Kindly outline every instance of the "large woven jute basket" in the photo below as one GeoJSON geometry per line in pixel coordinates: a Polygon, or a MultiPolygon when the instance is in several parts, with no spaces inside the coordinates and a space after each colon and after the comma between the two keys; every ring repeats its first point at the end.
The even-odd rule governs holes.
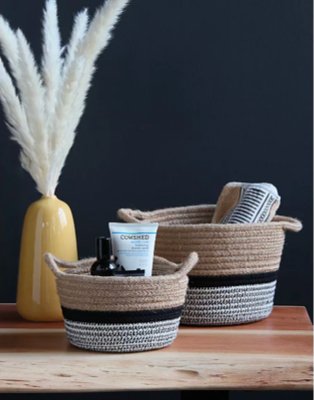
{"type": "Polygon", "coordinates": [[[284,244],[286,231],[299,231],[302,227],[301,222],[295,219],[283,216],[275,216],[272,222],[253,224],[213,224],[211,221],[216,205],[200,205],[163,209],[150,212],[143,212],[138,210],[120,209],[117,215],[126,222],[159,222],[156,246],[156,254],[175,262],[179,260],[191,251],[196,251],[199,256],[199,261],[196,267],[189,273],[189,287],[186,301],[182,316],[181,323],[192,325],[228,325],[245,323],[266,318],[272,311],[277,280],[277,276],[284,244]]]}
{"type": "Polygon", "coordinates": [[[188,281],[187,275],[199,260],[196,253],[190,253],[182,263],[178,264],[168,261],[160,257],[154,257],[153,277],[107,277],[90,275],[90,268],[95,259],[87,259],[72,263],[61,261],[50,254],[46,254],[46,262],[56,277],[58,293],[60,297],[67,336],[70,342],[75,346],[89,350],[111,352],[129,352],[149,350],[164,347],[170,345],[176,337],[187,289],[188,281]]]}

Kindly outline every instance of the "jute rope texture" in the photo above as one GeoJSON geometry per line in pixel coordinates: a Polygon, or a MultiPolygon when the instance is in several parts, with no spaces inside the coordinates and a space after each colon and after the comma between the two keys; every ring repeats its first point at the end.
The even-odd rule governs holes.
{"type": "Polygon", "coordinates": [[[194,206],[170,208],[147,212],[143,212],[139,210],[119,209],[118,216],[126,222],[159,222],[156,246],[156,254],[175,262],[179,261],[192,251],[198,252],[199,260],[197,266],[189,273],[194,276],[233,275],[276,271],[279,267],[285,238],[285,231],[298,231],[302,229],[301,222],[293,218],[282,216],[275,216],[272,222],[253,224],[212,224],[211,219],[215,209],[215,205],[200,205],[194,206]]]}
{"type": "Polygon", "coordinates": [[[153,271],[154,276],[150,277],[112,277],[90,276],[89,271],[90,267],[95,260],[91,259],[84,260],[74,263],[68,263],[60,260],[48,253],[45,259],[49,267],[55,275],[57,279],[57,286],[62,306],[72,309],[91,311],[129,311],[156,310],[175,307],[183,305],[185,299],[188,281],[187,275],[197,262],[198,258],[197,253],[190,253],[181,264],[175,264],[160,257],[155,257],[153,271]]]}

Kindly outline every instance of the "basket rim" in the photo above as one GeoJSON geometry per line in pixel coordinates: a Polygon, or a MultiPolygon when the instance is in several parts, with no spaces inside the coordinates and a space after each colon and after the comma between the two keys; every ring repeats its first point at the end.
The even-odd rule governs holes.
{"type": "MultiPolygon", "coordinates": [[[[203,230],[241,231],[248,230],[278,228],[291,231],[297,232],[302,229],[302,222],[295,218],[283,215],[276,214],[272,221],[268,222],[258,223],[228,224],[211,223],[211,222],[191,224],[185,223],[165,223],[162,221],[158,221],[159,225],[158,229],[166,230],[167,229],[188,229],[195,228],[203,230]]],[[[214,211],[216,204],[201,204],[199,205],[193,205],[173,207],[151,210],[153,211],[144,211],[128,209],[118,209],[118,216],[124,220],[130,217],[136,222],[140,223],[149,221],[149,218],[170,214],[174,216],[178,215],[179,216],[192,211],[205,210],[214,211]]]]}
{"type": "Polygon", "coordinates": [[[155,275],[148,277],[144,276],[134,277],[100,276],[94,276],[89,274],[85,271],[87,263],[92,263],[95,259],[92,258],[84,259],[74,262],[66,262],[48,252],[45,256],[45,261],[50,269],[58,279],[66,279],[74,282],[83,281],[93,283],[99,283],[101,282],[105,285],[111,284],[115,286],[118,285],[124,286],[128,284],[132,285],[140,283],[149,285],[150,284],[164,283],[188,279],[188,274],[197,263],[198,261],[198,256],[196,252],[191,252],[182,262],[177,264],[156,255],[153,260],[163,261],[170,266],[177,266],[177,270],[171,273],[164,275],[155,275]],[[74,274],[70,271],[82,269],[82,272],[74,274]],[[65,271],[61,270],[60,267],[66,269],[65,271]]]}

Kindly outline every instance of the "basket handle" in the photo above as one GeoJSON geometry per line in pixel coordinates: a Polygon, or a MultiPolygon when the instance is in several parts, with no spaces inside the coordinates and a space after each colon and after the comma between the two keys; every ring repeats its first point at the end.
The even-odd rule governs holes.
{"type": "Polygon", "coordinates": [[[195,252],[191,252],[180,265],[180,267],[178,271],[177,272],[180,276],[184,276],[188,274],[195,266],[199,260],[198,254],[195,252]]]}
{"type": "Polygon", "coordinates": [[[56,277],[60,277],[60,276],[64,275],[64,272],[60,269],[58,261],[51,253],[46,253],[44,257],[48,267],[53,273],[56,277]]]}
{"type": "Polygon", "coordinates": [[[91,264],[97,259],[93,258],[88,258],[73,262],[62,261],[50,253],[46,253],[45,256],[45,260],[48,266],[52,272],[53,272],[56,277],[60,277],[62,275],[67,275],[61,269],[65,269],[77,271],[85,271],[87,267],[89,269],[91,264]]]}
{"type": "Polygon", "coordinates": [[[142,211],[138,210],[134,210],[126,208],[120,208],[117,212],[118,217],[123,221],[128,222],[134,223],[138,223],[142,222],[146,215],[142,211]]]}
{"type": "Polygon", "coordinates": [[[297,219],[289,217],[278,215],[273,218],[273,222],[280,222],[282,226],[282,228],[286,231],[298,232],[301,231],[303,226],[301,221],[297,219]]]}

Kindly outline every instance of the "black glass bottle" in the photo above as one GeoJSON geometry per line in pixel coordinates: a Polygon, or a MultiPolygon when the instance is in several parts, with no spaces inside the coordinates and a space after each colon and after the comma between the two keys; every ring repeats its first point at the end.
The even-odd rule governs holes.
{"type": "Polygon", "coordinates": [[[96,240],[96,255],[97,259],[95,263],[91,267],[91,275],[108,276],[112,276],[114,271],[116,270],[116,266],[113,260],[112,255],[111,241],[110,238],[102,237],[98,237],[96,240]]]}

